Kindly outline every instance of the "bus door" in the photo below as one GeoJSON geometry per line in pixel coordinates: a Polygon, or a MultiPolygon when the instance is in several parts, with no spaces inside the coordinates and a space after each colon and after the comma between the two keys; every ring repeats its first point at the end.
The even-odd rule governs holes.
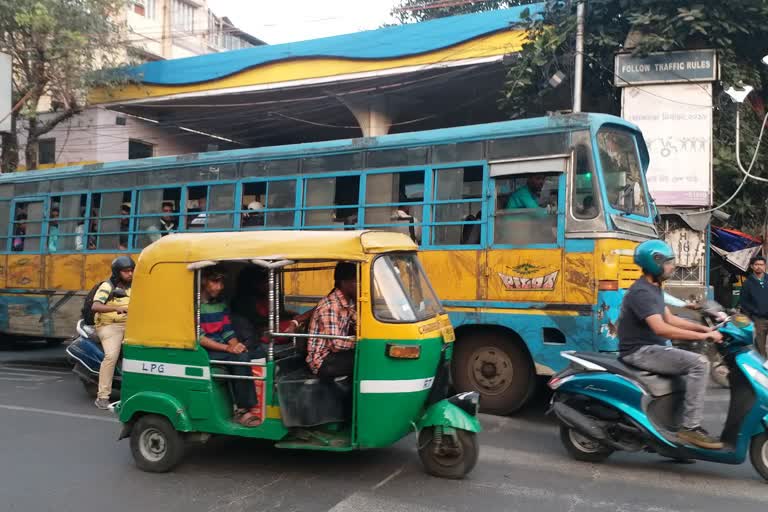
{"type": "Polygon", "coordinates": [[[556,304],[563,302],[565,293],[563,259],[566,173],[571,155],[554,155],[542,157],[496,161],[490,162],[490,186],[489,195],[492,199],[489,219],[490,249],[488,253],[487,292],[489,301],[503,301],[556,304]]]}

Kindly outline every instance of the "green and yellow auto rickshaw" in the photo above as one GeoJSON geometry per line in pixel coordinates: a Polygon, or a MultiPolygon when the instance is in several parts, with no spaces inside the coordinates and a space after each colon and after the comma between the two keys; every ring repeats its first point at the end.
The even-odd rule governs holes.
{"type": "Polygon", "coordinates": [[[430,475],[460,479],[474,467],[478,458],[478,394],[464,393],[448,398],[450,384],[449,370],[454,338],[453,329],[419,262],[416,245],[404,234],[372,231],[325,231],[311,232],[252,231],[248,232],[169,235],[142,251],[136,267],[124,347],[122,400],[114,406],[124,427],[120,438],[130,437],[131,452],[139,469],[156,472],[168,471],[178,464],[188,443],[222,435],[273,440],[279,448],[342,451],[387,447],[416,430],[420,457],[430,475]],[[200,346],[201,273],[213,265],[226,271],[226,290],[236,289],[242,270],[257,265],[268,279],[269,304],[266,357],[245,363],[218,361],[200,346]],[[322,334],[278,333],[285,304],[307,310],[333,287],[331,274],[337,262],[353,262],[357,269],[357,329],[347,337],[354,342],[354,373],[346,377],[318,378],[306,365],[306,340],[322,334]],[[254,428],[234,422],[231,384],[236,379],[253,380],[265,421],[254,428]],[[251,365],[253,376],[232,375],[232,364],[251,365]]]}

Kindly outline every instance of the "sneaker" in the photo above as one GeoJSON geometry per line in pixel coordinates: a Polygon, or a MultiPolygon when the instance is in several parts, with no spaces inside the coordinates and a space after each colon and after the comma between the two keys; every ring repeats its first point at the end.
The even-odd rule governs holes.
{"type": "Polygon", "coordinates": [[[94,403],[97,408],[103,410],[109,410],[110,403],[108,399],[98,398],[97,398],[94,403]]]}
{"type": "Polygon", "coordinates": [[[700,427],[696,427],[691,429],[683,428],[680,429],[677,435],[678,441],[684,444],[688,444],[707,449],[719,450],[723,448],[723,443],[710,435],[707,431],[700,427]]]}

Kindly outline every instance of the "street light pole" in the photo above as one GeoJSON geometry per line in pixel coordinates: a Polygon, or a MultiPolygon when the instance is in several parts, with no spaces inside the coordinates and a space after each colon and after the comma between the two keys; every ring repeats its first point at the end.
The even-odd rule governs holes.
{"type": "Polygon", "coordinates": [[[584,36],[585,14],[586,7],[585,0],[579,0],[577,4],[577,21],[576,44],[575,66],[574,75],[574,89],[573,112],[578,113],[582,111],[582,88],[583,76],[584,54],[584,36]]]}

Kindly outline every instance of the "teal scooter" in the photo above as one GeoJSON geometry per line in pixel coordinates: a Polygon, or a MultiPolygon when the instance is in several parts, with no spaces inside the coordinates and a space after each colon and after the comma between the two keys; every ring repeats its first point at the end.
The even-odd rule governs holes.
{"type": "Polygon", "coordinates": [[[623,364],[615,355],[568,351],[561,355],[572,362],[566,369],[554,375],[548,385],[554,392],[551,409],[559,420],[561,440],[566,450],[574,459],[591,462],[603,461],[615,451],[652,452],[675,460],[703,460],[728,464],[741,464],[749,454],[752,465],[763,478],[768,480],[768,364],[753,348],[753,325],[749,318],[740,314],[727,316],[717,303],[708,303],[703,309],[704,316],[723,334],[723,341],[717,348],[729,370],[731,399],[727,418],[721,436],[724,449],[712,450],[681,444],[677,440],[676,431],[679,425],[685,388],[680,378],[657,375],[623,364]]]}

